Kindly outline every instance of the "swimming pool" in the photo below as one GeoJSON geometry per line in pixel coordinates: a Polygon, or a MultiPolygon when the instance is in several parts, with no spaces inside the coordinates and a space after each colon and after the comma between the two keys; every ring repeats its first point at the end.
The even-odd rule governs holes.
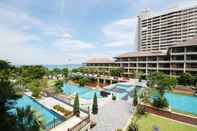
{"type": "Polygon", "coordinates": [[[36,111],[36,116],[37,114],[40,118],[43,124],[46,129],[50,129],[50,128],[54,122],[57,124],[61,123],[62,121],[63,123],[63,118],[53,111],[48,109],[42,105],[37,102],[37,101],[32,98],[28,96],[24,95],[24,96],[17,100],[16,99],[16,104],[15,104],[13,109],[9,110],[9,112],[14,113],[16,113],[16,109],[17,107],[20,108],[24,108],[28,106],[28,105],[31,106],[32,109],[36,111]]]}
{"type": "Polygon", "coordinates": [[[113,85],[109,88],[107,89],[117,97],[119,98],[117,99],[126,99],[124,100],[128,99],[128,98],[133,90],[134,90],[135,86],[131,85],[132,84],[122,83],[118,83],[113,85]]]}
{"type": "Polygon", "coordinates": [[[68,95],[70,94],[74,94],[78,93],[81,98],[88,99],[88,100],[93,98],[95,93],[97,94],[97,98],[104,98],[100,95],[100,91],[98,90],[90,89],[85,87],[77,86],[79,85],[64,84],[63,89],[62,87],[64,94],[68,95]]]}
{"type": "Polygon", "coordinates": [[[114,88],[122,89],[128,92],[131,92],[135,87],[133,85],[123,84],[119,83],[115,85],[114,88]]]}
{"type": "Polygon", "coordinates": [[[183,112],[189,113],[197,115],[197,97],[193,96],[190,96],[181,94],[177,94],[169,92],[170,93],[165,93],[165,96],[168,101],[171,108],[178,111],[183,112]]]}

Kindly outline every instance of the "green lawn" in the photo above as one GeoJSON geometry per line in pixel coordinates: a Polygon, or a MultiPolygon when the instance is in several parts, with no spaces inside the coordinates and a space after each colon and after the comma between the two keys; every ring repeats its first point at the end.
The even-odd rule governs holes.
{"type": "Polygon", "coordinates": [[[170,120],[163,118],[161,118],[157,116],[150,114],[148,114],[144,116],[137,122],[139,127],[139,131],[152,131],[152,129],[155,125],[159,127],[160,129],[160,131],[197,131],[197,127],[190,126],[185,124],[180,123],[170,120]]]}

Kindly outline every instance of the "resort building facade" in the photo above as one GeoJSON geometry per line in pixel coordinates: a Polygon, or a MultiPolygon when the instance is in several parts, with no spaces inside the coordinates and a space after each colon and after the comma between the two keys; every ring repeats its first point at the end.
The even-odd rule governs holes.
{"type": "Polygon", "coordinates": [[[176,76],[186,72],[193,74],[197,73],[197,37],[193,39],[189,40],[178,45],[173,45],[175,46],[170,47],[166,53],[160,52],[144,52],[142,51],[134,53],[126,53],[116,57],[116,63],[119,63],[119,66],[124,69],[124,72],[125,76],[131,77],[137,73],[143,74],[147,75],[148,73],[156,71],[160,71],[170,75],[174,75],[176,76]]]}
{"type": "Polygon", "coordinates": [[[110,64],[102,61],[96,63],[92,61],[88,61],[84,63],[85,66],[97,68],[96,67],[102,68],[101,67],[109,69],[115,67],[124,68],[124,76],[133,77],[137,73],[142,75],[146,75],[151,72],[160,71],[172,75],[177,76],[183,73],[188,72],[192,74],[197,73],[197,12],[197,7],[192,7],[187,9],[177,10],[171,10],[164,13],[160,15],[155,16],[150,13],[150,11],[146,11],[141,14],[138,18],[138,52],[131,52],[122,54],[116,57],[114,57],[114,61],[110,64]]]}
{"type": "Polygon", "coordinates": [[[97,68],[101,69],[110,70],[112,68],[118,68],[119,66],[119,64],[115,62],[115,60],[111,58],[92,58],[88,60],[84,63],[82,64],[85,66],[87,66],[91,68],[92,67],[93,68],[97,68]]]}

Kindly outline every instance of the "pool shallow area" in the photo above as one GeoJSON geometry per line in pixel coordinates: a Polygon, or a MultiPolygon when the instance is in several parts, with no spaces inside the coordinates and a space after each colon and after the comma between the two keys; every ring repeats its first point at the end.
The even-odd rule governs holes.
{"type": "Polygon", "coordinates": [[[132,85],[127,83],[118,83],[113,85],[109,88],[108,89],[109,91],[115,95],[118,99],[122,99],[127,100],[128,98],[131,94],[131,93],[135,88],[136,87],[132,85]]]}
{"type": "Polygon", "coordinates": [[[123,84],[117,83],[119,84],[116,84],[114,88],[122,89],[128,92],[132,92],[130,91],[134,90],[135,87],[133,85],[123,84]]]}
{"type": "Polygon", "coordinates": [[[8,112],[14,113],[16,112],[15,108],[26,108],[27,106],[31,106],[32,109],[36,111],[36,115],[38,115],[42,122],[45,128],[48,129],[52,126],[52,123],[53,125],[55,121],[56,123],[57,124],[63,122],[63,118],[56,113],[51,110],[50,110],[45,107],[29,96],[26,96],[26,95],[21,98],[17,100],[16,99],[16,104],[13,106],[16,107],[12,109],[8,112]]]}
{"type": "Polygon", "coordinates": [[[195,96],[190,96],[181,94],[177,94],[169,92],[170,93],[165,93],[165,96],[168,101],[171,108],[177,111],[189,113],[196,115],[197,115],[197,97],[195,96]]]}
{"type": "Polygon", "coordinates": [[[99,90],[91,89],[85,87],[77,86],[79,85],[64,84],[64,86],[62,87],[64,94],[69,95],[78,93],[80,97],[85,99],[89,100],[93,98],[95,93],[97,94],[97,98],[104,98],[100,95],[100,91],[99,90]]]}

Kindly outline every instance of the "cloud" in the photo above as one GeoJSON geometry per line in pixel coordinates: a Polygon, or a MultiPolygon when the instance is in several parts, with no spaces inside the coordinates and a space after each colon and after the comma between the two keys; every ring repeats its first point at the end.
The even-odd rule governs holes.
{"type": "Polygon", "coordinates": [[[66,59],[72,58],[74,63],[78,63],[82,60],[79,56],[85,51],[94,47],[93,43],[89,43],[74,38],[70,33],[65,31],[63,27],[54,25],[50,25],[35,17],[31,16],[27,13],[10,7],[4,7],[3,8],[1,4],[0,13],[0,37],[1,35],[0,44],[0,59],[6,59],[16,64],[64,64],[67,62],[66,59]],[[78,56],[74,55],[78,53],[78,56]]]}
{"type": "Polygon", "coordinates": [[[197,1],[195,0],[181,0],[183,1],[179,1],[177,4],[177,7],[180,9],[186,8],[194,6],[197,6],[197,1]]]}
{"type": "Polygon", "coordinates": [[[132,48],[132,50],[135,50],[136,48],[136,41],[135,41],[137,25],[137,17],[134,17],[130,18],[126,18],[115,21],[110,24],[106,25],[102,28],[102,31],[105,37],[105,46],[108,47],[124,47],[124,46],[132,48]]]}

